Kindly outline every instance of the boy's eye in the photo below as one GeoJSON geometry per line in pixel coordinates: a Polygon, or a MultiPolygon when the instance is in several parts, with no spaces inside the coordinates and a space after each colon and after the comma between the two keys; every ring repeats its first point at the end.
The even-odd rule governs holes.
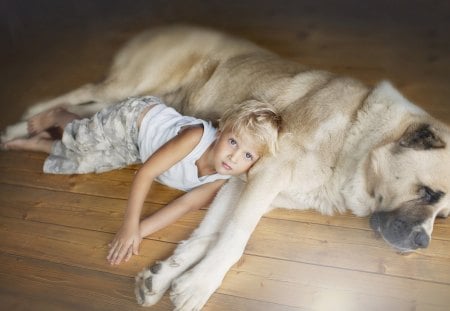
{"type": "Polygon", "coordinates": [[[235,139],[231,138],[229,140],[230,145],[234,146],[238,144],[237,143],[235,139]]]}
{"type": "Polygon", "coordinates": [[[253,160],[253,155],[251,153],[247,152],[246,154],[245,152],[245,158],[248,160],[253,160]]]}

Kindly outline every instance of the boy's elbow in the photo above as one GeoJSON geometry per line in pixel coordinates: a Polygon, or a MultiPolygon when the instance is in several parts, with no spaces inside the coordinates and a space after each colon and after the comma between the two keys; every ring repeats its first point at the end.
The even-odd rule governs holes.
{"type": "Polygon", "coordinates": [[[191,203],[192,204],[188,204],[188,207],[187,205],[189,211],[194,211],[199,210],[202,206],[201,204],[197,204],[191,203]]]}

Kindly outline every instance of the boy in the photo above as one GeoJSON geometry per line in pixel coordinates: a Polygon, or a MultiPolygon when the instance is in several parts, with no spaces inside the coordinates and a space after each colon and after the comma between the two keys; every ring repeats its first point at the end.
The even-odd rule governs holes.
{"type": "Polygon", "coordinates": [[[142,166],[137,172],[133,181],[123,223],[110,245],[110,250],[106,259],[112,264],[119,264],[123,260],[128,261],[133,254],[138,254],[138,248],[142,238],[172,223],[189,211],[208,205],[229,177],[246,173],[263,154],[275,152],[281,119],[271,106],[254,100],[248,101],[227,110],[220,120],[218,131],[209,122],[180,114],[173,109],[163,104],[158,98],[149,96],[140,98],[131,98],[102,110],[89,119],[80,119],[61,107],[39,114],[29,120],[29,131],[36,135],[28,139],[17,139],[4,144],[4,149],[33,150],[47,152],[49,156],[44,163],[44,173],[82,173],[101,172],[141,162],[142,166]],[[141,221],[140,216],[143,204],[154,179],[172,187],[188,192],[151,216],[141,221]],[[64,128],[62,140],[52,140],[45,130],[52,127],[64,128]]]}

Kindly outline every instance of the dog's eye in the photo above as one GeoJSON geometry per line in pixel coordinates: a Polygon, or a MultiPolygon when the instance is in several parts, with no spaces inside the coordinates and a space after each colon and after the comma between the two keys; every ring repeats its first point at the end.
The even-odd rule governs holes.
{"type": "Polygon", "coordinates": [[[421,199],[424,203],[431,204],[437,203],[440,199],[445,193],[441,191],[434,191],[430,188],[426,186],[422,186],[420,187],[419,188],[418,193],[421,199]]]}

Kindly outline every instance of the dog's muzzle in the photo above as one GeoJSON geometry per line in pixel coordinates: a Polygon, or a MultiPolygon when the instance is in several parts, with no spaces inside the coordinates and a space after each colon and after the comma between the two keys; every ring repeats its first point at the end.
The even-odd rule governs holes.
{"type": "Polygon", "coordinates": [[[403,252],[411,251],[420,248],[427,248],[430,242],[430,237],[420,223],[416,222],[410,222],[404,219],[397,217],[396,213],[384,212],[373,213],[370,219],[370,225],[373,230],[381,235],[385,241],[393,247],[403,252]]]}

